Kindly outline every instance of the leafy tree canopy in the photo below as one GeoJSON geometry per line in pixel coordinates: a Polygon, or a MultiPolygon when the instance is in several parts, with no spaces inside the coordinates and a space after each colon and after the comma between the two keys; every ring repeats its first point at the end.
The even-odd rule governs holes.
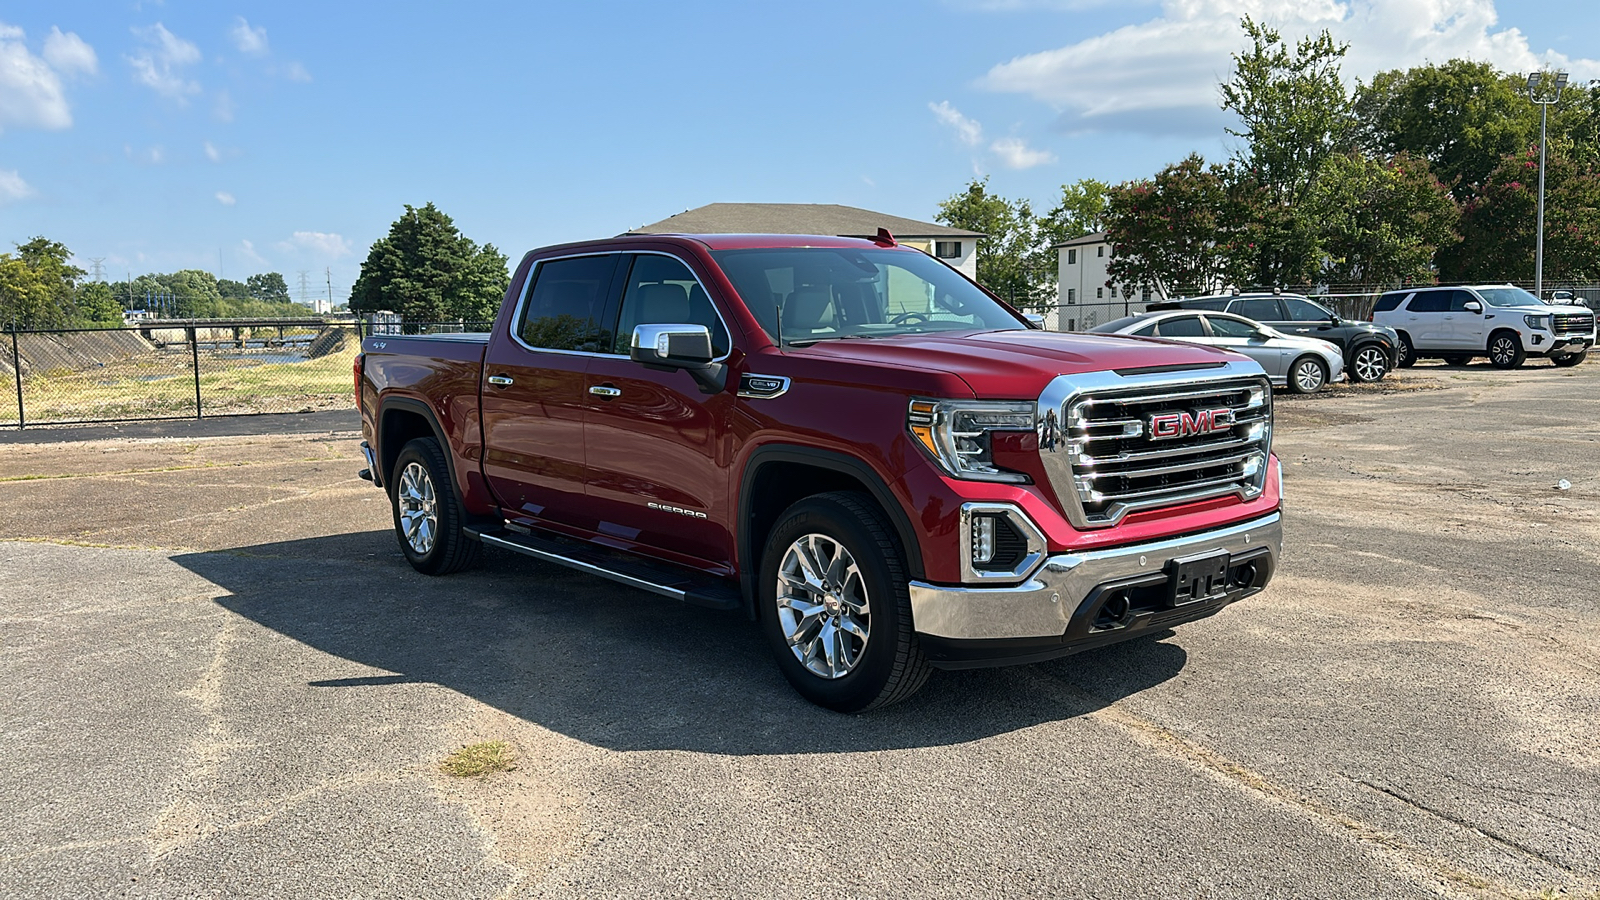
{"type": "Polygon", "coordinates": [[[983,233],[986,237],[978,242],[976,253],[977,281],[999,297],[1020,308],[1031,308],[1054,304],[1056,292],[1056,272],[1048,238],[1027,199],[1014,202],[988,191],[988,178],[970,180],[966,188],[940,204],[934,220],[949,226],[983,233]]]}
{"type": "Polygon", "coordinates": [[[405,322],[482,322],[494,319],[510,280],[505,257],[492,245],[479,246],[459,232],[452,220],[430,202],[420,209],[407,204],[404,214],[391,225],[388,235],[373,244],[353,288],[349,307],[356,312],[392,311],[400,313],[405,322]]]}
{"type": "Polygon", "coordinates": [[[1322,250],[1327,254],[1322,276],[1337,284],[1388,285],[1432,279],[1436,250],[1454,242],[1454,227],[1460,212],[1443,184],[1432,174],[1426,161],[1403,153],[1383,162],[1354,152],[1329,159],[1310,196],[1309,211],[1319,227],[1322,250]]]}
{"type": "Polygon", "coordinates": [[[1230,200],[1226,168],[1218,165],[1207,166],[1199,154],[1192,154],[1180,162],[1167,166],[1152,179],[1128,182],[1109,189],[1105,229],[1114,253],[1107,266],[1108,277],[1127,291],[1148,285],[1168,296],[1217,290],[1228,280],[1236,255],[1237,230],[1229,220],[1230,200]]]}

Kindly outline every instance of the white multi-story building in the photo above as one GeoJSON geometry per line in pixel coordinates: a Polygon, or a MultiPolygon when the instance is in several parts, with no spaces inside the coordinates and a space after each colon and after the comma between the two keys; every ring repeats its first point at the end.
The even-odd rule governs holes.
{"type": "Polygon", "coordinates": [[[1096,232],[1057,245],[1059,290],[1056,309],[1047,316],[1047,328],[1064,331],[1083,331],[1110,320],[1145,311],[1148,302],[1167,299],[1159,292],[1146,287],[1127,293],[1110,283],[1106,268],[1112,257],[1112,248],[1104,232],[1096,232]]]}

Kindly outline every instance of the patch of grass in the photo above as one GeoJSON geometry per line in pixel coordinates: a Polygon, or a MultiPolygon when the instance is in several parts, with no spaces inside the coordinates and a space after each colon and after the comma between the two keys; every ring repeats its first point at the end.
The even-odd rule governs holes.
{"type": "Polygon", "coordinates": [[[496,740],[463,746],[446,757],[439,765],[441,773],[457,777],[479,777],[493,772],[514,770],[516,766],[515,753],[507,742],[496,740]]]}

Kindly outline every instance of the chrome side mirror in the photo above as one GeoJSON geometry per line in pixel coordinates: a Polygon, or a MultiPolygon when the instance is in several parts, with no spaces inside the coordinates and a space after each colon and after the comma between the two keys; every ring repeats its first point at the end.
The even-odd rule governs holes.
{"type": "Polygon", "coordinates": [[[726,366],[712,361],[714,354],[710,332],[706,326],[682,323],[668,324],[641,324],[634,328],[630,348],[630,359],[649,368],[666,371],[681,370],[689,372],[704,393],[718,393],[726,387],[726,366]]]}
{"type": "Polygon", "coordinates": [[[1039,330],[1046,330],[1046,318],[1043,314],[1032,312],[1023,312],[1023,316],[1027,321],[1032,329],[1039,330]]]}

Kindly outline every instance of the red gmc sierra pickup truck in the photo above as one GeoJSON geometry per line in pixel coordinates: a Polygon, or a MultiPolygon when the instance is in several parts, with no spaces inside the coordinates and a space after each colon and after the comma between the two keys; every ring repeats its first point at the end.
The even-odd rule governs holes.
{"type": "Polygon", "coordinates": [[[1262,369],[1246,358],[1203,346],[1140,338],[1043,332],[953,268],[880,232],[877,240],[771,235],[634,235],[534,250],[520,262],[491,333],[367,338],[354,371],[370,479],[388,491],[400,547],[417,571],[443,575],[474,563],[487,543],[685,602],[744,613],[758,622],[785,677],[809,700],[840,711],[861,711],[910,697],[935,669],[1040,661],[1194,621],[1265,588],[1281,550],[1281,470],[1271,451],[1272,393],[1262,369]]]}

